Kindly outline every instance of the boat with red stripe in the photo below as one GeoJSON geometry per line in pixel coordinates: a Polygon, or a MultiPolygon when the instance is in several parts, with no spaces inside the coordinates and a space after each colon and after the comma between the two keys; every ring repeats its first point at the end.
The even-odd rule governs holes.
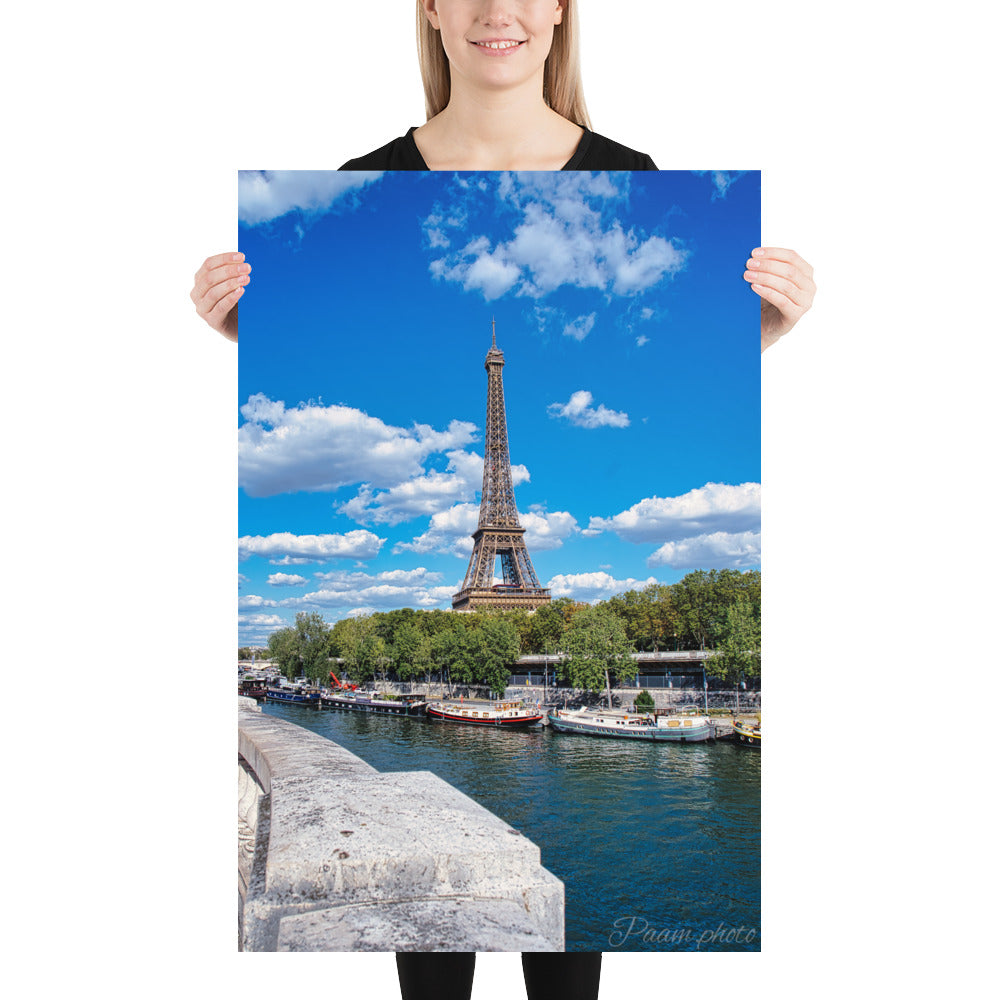
{"type": "Polygon", "coordinates": [[[539,706],[520,701],[467,701],[463,699],[458,702],[450,701],[429,702],[426,711],[427,717],[444,721],[509,728],[529,726],[541,723],[545,714],[539,706]]]}

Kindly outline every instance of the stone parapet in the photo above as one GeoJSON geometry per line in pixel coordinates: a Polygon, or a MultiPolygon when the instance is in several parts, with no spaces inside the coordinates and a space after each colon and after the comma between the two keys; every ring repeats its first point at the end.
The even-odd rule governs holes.
{"type": "Polygon", "coordinates": [[[512,827],[437,776],[427,771],[381,773],[337,744],[240,701],[241,948],[249,951],[560,951],[564,949],[564,886],[541,865],[540,849],[512,827]]]}

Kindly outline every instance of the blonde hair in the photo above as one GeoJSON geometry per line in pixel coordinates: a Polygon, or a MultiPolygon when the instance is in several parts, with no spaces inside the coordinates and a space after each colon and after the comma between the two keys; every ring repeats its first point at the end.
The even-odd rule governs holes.
{"type": "MultiPolygon", "coordinates": [[[[550,108],[563,117],[588,130],[592,128],[583,94],[579,52],[579,31],[575,0],[561,0],[563,10],[561,23],[554,26],[552,46],[544,67],[543,99],[550,108]]],[[[448,104],[450,97],[450,67],[444,50],[439,31],[433,28],[425,14],[421,0],[417,0],[416,7],[418,57],[425,96],[426,113],[428,121],[442,111],[448,104]]]]}

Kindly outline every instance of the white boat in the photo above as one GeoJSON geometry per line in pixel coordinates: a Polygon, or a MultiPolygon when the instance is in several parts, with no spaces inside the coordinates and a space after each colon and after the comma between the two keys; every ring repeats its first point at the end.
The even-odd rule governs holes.
{"type": "Polygon", "coordinates": [[[553,709],[548,714],[548,722],[556,731],[603,737],[648,740],[671,742],[694,742],[715,739],[715,726],[709,717],[689,714],[655,716],[647,713],[609,712],[592,712],[586,709],[575,710],[553,709]]]}

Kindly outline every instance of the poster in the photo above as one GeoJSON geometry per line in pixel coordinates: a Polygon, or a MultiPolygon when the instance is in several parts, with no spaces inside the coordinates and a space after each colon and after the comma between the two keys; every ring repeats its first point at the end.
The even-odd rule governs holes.
{"type": "MultiPolygon", "coordinates": [[[[716,171],[680,173],[391,174],[318,172],[246,172],[240,176],[240,247],[252,265],[251,289],[240,315],[240,646],[263,651],[273,633],[296,630],[296,615],[329,629],[348,668],[343,679],[313,668],[314,679],[401,692],[421,689],[420,672],[398,684],[405,638],[438,632],[467,581],[475,535],[483,523],[482,494],[490,352],[502,352],[503,419],[519,528],[540,590],[569,626],[578,608],[611,606],[623,617],[629,594],[657,594],[697,575],[752,578],[760,568],[759,302],[742,280],[743,261],[759,240],[760,174],[716,171]]],[[[551,725],[512,730],[349,713],[270,704],[264,709],[330,738],[384,773],[429,770],[539,846],[542,865],[565,886],[564,948],[583,951],[755,951],[760,949],[759,756],[722,741],[674,745],[555,732],[551,725]]],[[[631,683],[606,683],[615,709],[627,712],[639,690],[650,689],[658,707],[698,707],[711,694],[674,663],[648,662],[631,683]]],[[[549,709],[570,698],[553,662],[511,668],[511,693],[492,692],[549,709]]],[[[460,655],[446,667],[424,656],[427,704],[488,696],[460,655]]],[[[630,640],[648,653],[691,653],[691,622],[631,623],[630,640]]],[[[499,601],[511,585],[499,558],[490,583],[499,601]]],[[[522,620],[518,641],[546,645],[522,620]]],[[[742,707],[760,707],[752,677],[742,707]]],[[[582,700],[601,706],[600,685],[582,700]]]]}

